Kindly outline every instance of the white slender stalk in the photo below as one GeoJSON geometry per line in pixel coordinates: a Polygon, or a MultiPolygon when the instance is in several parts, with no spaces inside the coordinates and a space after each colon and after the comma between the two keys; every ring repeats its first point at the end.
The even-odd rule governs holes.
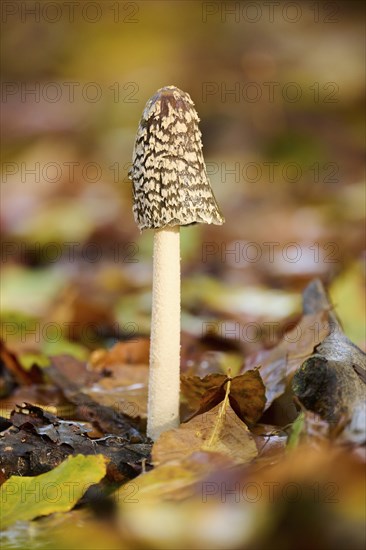
{"type": "Polygon", "coordinates": [[[153,282],[149,379],[148,414],[147,435],[155,441],[162,432],[179,426],[180,357],[180,226],[175,226],[155,230],[154,237],[153,282]]]}

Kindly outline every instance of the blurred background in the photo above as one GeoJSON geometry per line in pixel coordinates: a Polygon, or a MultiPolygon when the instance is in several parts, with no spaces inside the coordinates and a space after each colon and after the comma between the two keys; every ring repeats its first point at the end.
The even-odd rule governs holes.
{"type": "MultiPolygon", "coordinates": [[[[244,363],[255,366],[301,316],[301,292],[314,276],[326,283],[347,336],[365,350],[364,224],[365,220],[364,154],[365,32],[363,2],[113,1],[1,1],[2,40],[1,59],[2,72],[1,281],[1,330],[0,415],[5,418],[20,401],[56,406],[55,413],[64,418],[61,399],[54,387],[34,384],[14,387],[5,367],[20,364],[34,383],[39,373],[33,366],[47,366],[51,355],[66,354],[87,361],[87,376],[103,371],[103,381],[88,387],[80,373],[85,366],[68,358],[70,378],[99,403],[123,410],[124,399],[134,399],[146,417],[146,385],[150,323],[152,270],[152,231],[140,234],[132,215],[132,188],[128,176],[136,132],[145,103],[161,87],[172,84],[191,94],[199,115],[208,174],[226,221],[224,226],[198,225],[182,229],[182,371],[200,375],[229,370],[234,377],[244,363]],[[108,361],[115,367],[127,369],[121,378],[109,376],[108,361]],[[106,353],[116,342],[140,339],[133,348],[123,344],[106,353]]],[[[273,453],[287,442],[287,434],[275,435],[253,470],[232,470],[232,482],[244,483],[254,479],[264,487],[272,482],[285,487],[297,482],[304,499],[236,503],[228,499],[202,505],[202,493],[174,507],[161,501],[161,480],[158,473],[154,499],[145,501],[143,490],[139,492],[140,506],[128,505],[127,492],[122,496],[124,540],[111,528],[109,514],[99,507],[91,520],[83,508],[27,524],[22,522],[4,535],[5,547],[93,548],[232,548],[331,549],[363,548],[364,486],[361,482],[361,448],[343,450],[309,433],[321,434],[322,422],[308,420],[309,450],[287,451],[273,470],[273,453]]],[[[284,344],[300,363],[324,337],[330,326],[312,325],[310,333],[284,344]]],[[[217,484],[228,480],[216,473],[206,479],[217,484]]],[[[168,483],[177,479],[168,471],[168,483]]]]}
{"type": "Polygon", "coordinates": [[[2,181],[1,226],[3,236],[1,299],[3,338],[19,355],[24,365],[47,362],[46,355],[66,351],[85,359],[91,349],[149,333],[152,237],[150,230],[140,235],[132,214],[132,191],[128,175],[136,131],[145,102],[160,87],[173,84],[190,94],[200,115],[205,157],[211,182],[227,223],[221,227],[201,225],[182,229],[183,329],[188,335],[203,336],[203,322],[219,319],[256,327],[254,334],[241,331],[229,337],[240,339],[244,353],[276,343],[262,327],[274,322],[276,339],[280,331],[300,314],[300,292],[311,278],[318,276],[329,286],[347,335],[364,347],[364,235],[364,14],[362,2],[193,2],[189,1],[2,2],[2,181]]]}

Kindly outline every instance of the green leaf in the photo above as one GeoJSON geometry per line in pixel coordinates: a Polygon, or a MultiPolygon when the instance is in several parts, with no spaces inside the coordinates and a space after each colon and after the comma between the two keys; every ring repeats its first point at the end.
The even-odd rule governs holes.
{"type": "Polygon", "coordinates": [[[76,342],[73,342],[63,338],[55,342],[49,342],[45,341],[42,345],[42,352],[47,356],[66,354],[70,355],[82,361],[87,360],[89,353],[86,347],[76,342]]]}
{"type": "MultiPolygon", "coordinates": [[[[4,267],[2,271],[2,278],[0,290],[0,308],[2,315],[14,312],[20,317],[20,312],[29,318],[27,320],[30,327],[35,328],[32,318],[37,318],[42,315],[51,302],[65,285],[65,277],[63,273],[52,268],[45,268],[34,270],[20,266],[10,265],[4,267]]],[[[29,327],[21,327],[24,329],[29,327]]]]}
{"type": "Polygon", "coordinates": [[[88,456],[79,455],[69,457],[61,464],[51,471],[34,477],[13,476],[2,485],[0,492],[1,512],[0,516],[2,529],[18,521],[24,521],[51,514],[55,512],[63,512],[71,510],[90,486],[100,481],[106,475],[106,458],[102,455],[96,455],[88,456]]]}
{"type": "Polygon", "coordinates": [[[50,365],[50,360],[45,354],[41,353],[23,353],[18,355],[18,359],[22,367],[26,370],[30,370],[34,363],[40,367],[46,367],[50,365]]]}
{"type": "Polygon", "coordinates": [[[303,429],[305,418],[305,416],[303,412],[301,412],[293,423],[291,429],[291,433],[288,440],[287,445],[287,449],[291,450],[297,447],[299,443],[301,434],[303,429]]]}

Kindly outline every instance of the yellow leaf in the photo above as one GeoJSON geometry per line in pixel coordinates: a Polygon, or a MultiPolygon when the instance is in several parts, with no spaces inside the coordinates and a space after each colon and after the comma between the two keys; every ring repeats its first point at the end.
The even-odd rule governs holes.
{"type": "Polygon", "coordinates": [[[1,512],[0,516],[2,529],[18,521],[25,521],[56,512],[70,511],[90,486],[100,481],[106,475],[106,458],[102,455],[85,456],[78,455],[68,457],[64,462],[49,472],[33,477],[12,476],[3,485],[0,490],[1,512]]]}

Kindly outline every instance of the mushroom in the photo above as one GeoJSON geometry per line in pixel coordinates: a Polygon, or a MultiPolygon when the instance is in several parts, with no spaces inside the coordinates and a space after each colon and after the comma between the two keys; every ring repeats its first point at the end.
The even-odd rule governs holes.
{"type": "Polygon", "coordinates": [[[180,227],[197,223],[224,224],[224,219],[220,212],[209,182],[202,152],[201,134],[198,126],[199,118],[189,95],[172,85],[159,89],[147,102],[137,132],[133,155],[133,164],[130,174],[133,185],[134,204],[133,209],[135,220],[141,230],[154,229],[153,260],[153,278],[148,407],[147,435],[155,441],[162,432],[177,427],[179,423],[180,355],[180,227]]]}

